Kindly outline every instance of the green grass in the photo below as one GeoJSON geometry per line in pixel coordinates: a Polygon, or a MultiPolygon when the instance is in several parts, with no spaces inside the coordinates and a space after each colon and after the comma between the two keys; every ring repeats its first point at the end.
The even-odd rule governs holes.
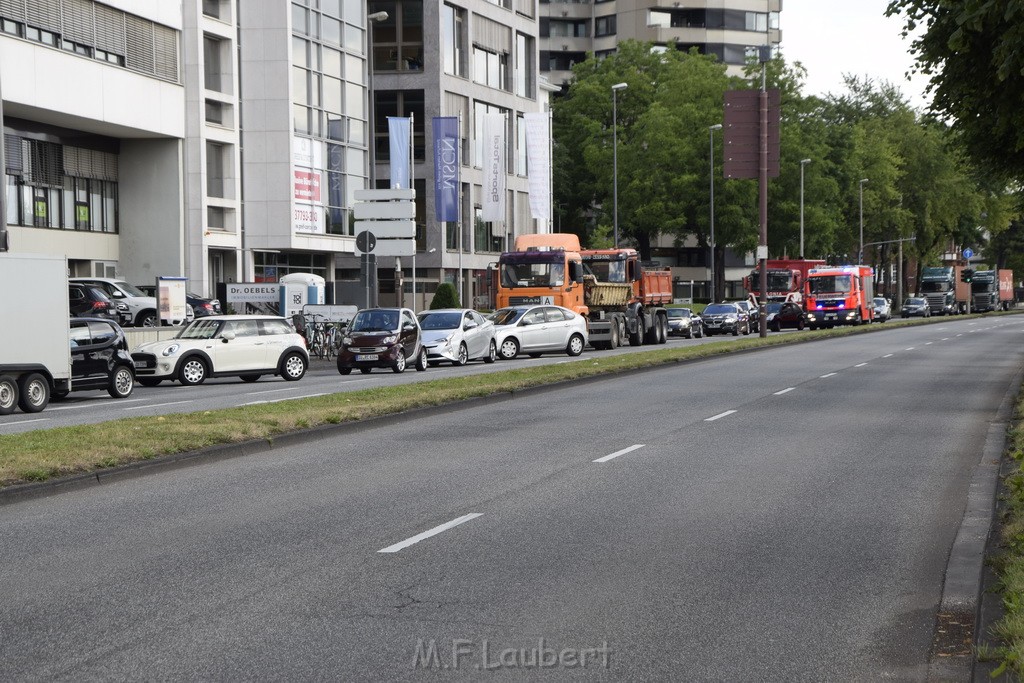
{"type": "Polygon", "coordinates": [[[737,340],[668,347],[651,347],[650,351],[612,356],[590,351],[572,363],[513,369],[468,377],[442,378],[414,384],[363,390],[230,409],[122,419],[96,424],[42,430],[0,436],[0,488],[102,469],[222,444],[275,437],[288,432],[353,421],[474,398],[518,391],[524,388],[680,362],[743,350],[875,331],[924,321],[911,321],[801,333],[797,335],[771,335],[764,339],[754,336],[737,340]]]}

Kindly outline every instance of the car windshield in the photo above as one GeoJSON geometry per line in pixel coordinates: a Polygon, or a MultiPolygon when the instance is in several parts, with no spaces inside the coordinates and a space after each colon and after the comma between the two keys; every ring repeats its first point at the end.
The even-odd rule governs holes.
{"type": "Polygon", "coordinates": [[[462,316],[462,312],[429,312],[420,314],[419,319],[422,330],[447,330],[454,329],[460,326],[462,316]]]}
{"type": "Polygon", "coordinates": [[[495,326],[510,325],[516,323],[526,311],[526,309],[506,308],[495,312],[493,319],[495,326]]]}
{"type": "Polygon", "coordinates": [[[704,314],[734,314],[738,311],[735,306],[731,304],[711,304],[704,309],[704,314]]]}
{"type": "Polygon", "coordinates": [[[883,298],[875,298],[874,300],[873,298],[874,305],[879,306],[883,306],[887,303],[885,299],[883,298]]]}
{"type": "Polygon", "coordinates": [[[834,276],[813,276],[807,279],[809,290],[811,294],[831,293],[849,293],[851,290],[851,275],[836,275],[834,276]]]}
{"type": "Polygon", "coordinates": [[[771,303],[766,304],[766,313],[777,313],[782,307],[782,303],[769,302],[771,303]]]}
{"type": "Polygon", "coordinates": [[[907,306],[918,306],[923,305],[926,303],[924,299],[916,298],[910,298],[912,299],[907,299],[904,305],[907,306]]]}
{"type": "Polygon", "coordinates": [[[667,313],[669,318],[686,318],[690,317],[691,313],[690,309],[667,309],[667,313]]]}
{"type": "Polygon", "coordinates": [[[176,338],[183,339],[210,339],[215,337],[222,323],[218,320],[212,320],[208,318],[195,321],[186,327],[178,334],[176,338]]]}
{"type": "Polygon", "coordinates": [[[142,297],[147,296],[146,294],[132,284],[122,281],[118,281],[114,283],[128,295],[142,297]]]}
{"type": "Polygon", "coordinates": [[[357,313],[348,329],[352,332],[392,331],[398,328],[398,315],[396,311],[373,310],[364,310],[357,313]]]}

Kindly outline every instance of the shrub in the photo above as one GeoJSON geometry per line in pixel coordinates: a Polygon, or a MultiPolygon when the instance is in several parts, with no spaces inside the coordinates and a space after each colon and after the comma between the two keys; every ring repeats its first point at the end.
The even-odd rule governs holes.
{"type": "Polygon", "coordinates": [[[457,291],[454,285],[450,283],[442,283],[438,286],[430,305],[430,310],[434,310],[452,308],[461,308],[457,291]]]}

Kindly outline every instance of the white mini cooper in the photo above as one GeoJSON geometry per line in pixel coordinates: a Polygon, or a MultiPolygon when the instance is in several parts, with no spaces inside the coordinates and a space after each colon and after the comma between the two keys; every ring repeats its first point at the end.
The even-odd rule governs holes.
{"type": "Polygon", "coordinates": [[[132,351],[137,381],[145,386],[155,386],[163,380],[177,380],[184,385],[198,385],[210,377],[238,376],[245,382],[257,381],[263,374],[278,375],[291,382],[304,377],[309,362],[304,340],[283,317],[256,315],[226,315],[196,319],[172,339],[141,344],[132,351]]]}

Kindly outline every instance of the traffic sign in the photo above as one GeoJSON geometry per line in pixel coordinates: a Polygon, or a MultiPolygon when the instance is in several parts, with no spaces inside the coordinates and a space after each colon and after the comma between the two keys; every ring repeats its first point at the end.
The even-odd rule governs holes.
{"type": "Polygon", "coordinates": [[[963,257],[968,260],[973,257],[974,253],[973,250],[969,248],[965,248],[963,251],[963,257]]]}
{"type": "Polygon", "coordinates": [[[376,238],[374,234],[365,230],[356,235],[356,248],[358,252],[365,253],[373,252],[376,245],[376,238]]]}

